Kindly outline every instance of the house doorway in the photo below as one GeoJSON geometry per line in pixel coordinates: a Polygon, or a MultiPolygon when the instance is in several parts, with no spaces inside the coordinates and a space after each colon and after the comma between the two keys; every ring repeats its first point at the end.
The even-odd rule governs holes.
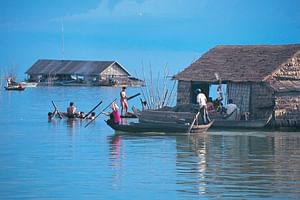
{"type": "MultiPolygon", "coordinates": [[[[212,84],[197,82],[192,82],[191,87],[191,93],[190,97],[191,97],[190,101],[191,103],[196,104],[196,97],[197,95],[195,91],[197,90],[195,89],[201,89],[202,92],[206,95],[207,99],[210,97],[211,97],[213,101],[217,99],[219,96],[219,92],[218,94],[217,89],[219,85],[220,84],[212,84]]],[[[226,104],[227,100],[227,84],[222,84],[222,88],[223,98],[222,103],[225,104],[226,104]]]]}
{"type": "Polygon", "coordinates": [[[191,91],[190,99],[191,97],[190,102],[194,104],[198,103],[196,101],[197,94],[196,91],[196,89],[201,89],[202,93],[204,93],[208,98],[209,94],[209,84],[205,83],[197,82],[192,82],[191,86],[191,90],[190,93],[191,91]]]}

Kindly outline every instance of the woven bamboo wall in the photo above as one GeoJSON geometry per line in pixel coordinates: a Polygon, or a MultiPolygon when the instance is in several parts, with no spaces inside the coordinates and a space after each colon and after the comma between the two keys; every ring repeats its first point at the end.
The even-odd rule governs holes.
{"type": "Polygon", "coordinates": [[[232,99],[235,104],[240,108],[240,113],[249,112],[250,90],[251,86],[250,83],[228,83],[227,86],[227,93],[228,95],[227,100],[232,99]]]}
{"type": "Polygon", "coordinates": [[[267,87],[265,83],[253,83],[251,86],[250,112],[251,116],[255,119],[267,119],[272,113],[274,106],[274,94],[273,90],[270,89],[272,88],[267,87]]]}
{"type": "Polygon", "coordinates": [[[285,94],[279,94],[275,96],[275,120],[276,126],[300,126],[300,94],[294,93],[289,93],[285,94]]]}
{"type": "Polygon", "coordinates": [[[297,80],[300,80],[300,53],[299,53],[282,65],[280,69],[273,75],[273,80],[276,86],[276,82],[280,83],[279,87],[280,92],[276,93],[275,100],[275,107],[274,111],[275,123],[276,126],[287,126],[289,127],[300,126],[300,89],[297,80]],[[294,83],[291,85],[290,83],[294,83]]]}
{"type": "Polygon", "coordinates": [[[184,104],[189,104],[190,102],[191,85],[191,82],[189,81],[178,81],[177,94],[177,105],[184,104]]]}

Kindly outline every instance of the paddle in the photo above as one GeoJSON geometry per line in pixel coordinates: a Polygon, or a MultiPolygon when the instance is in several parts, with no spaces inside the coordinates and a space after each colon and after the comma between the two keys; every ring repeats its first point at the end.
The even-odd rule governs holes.
{"type": "Polygon", "coordinates": [[[113,102],[117,100],[117,98],[116,98],[107,106],[94,118],[87,124],[86,123],[85,128],[90,124],[100,115],[110,106],[113,102]]]}
{"type": "Polygon", "coordinates": [[[127,100],[129,100],[136,97],[140,95],[140,93],[138,93],[134,95],[127,98],[127,100]]]}
{"type": "Polygon", "coordinates": [[[191,130],[194,125],[194,123],[195,123],[197,119],[199,114],[201,113],[198,111],[193,120],[193,121],[188,130],[188,132],[189,134],[191,130]]]}
{"type": "MultiPolygon", "coordinates": [[[[51,100],[52,104],[57,112],[60,119],[62,119],[63,118],[61,114],[58,109],[58,108],[52,99],[52,102],[51,100]]],[[[54,112],[55,112],[55,111],[54,110],[54,112]]]]}
{"type": "Polygon", "coordinates": [[[101,104],[102,104],[102,101],[100,101],[93,109],[86,114],[83,118],[84,119],[89,115],[101,104]]]}

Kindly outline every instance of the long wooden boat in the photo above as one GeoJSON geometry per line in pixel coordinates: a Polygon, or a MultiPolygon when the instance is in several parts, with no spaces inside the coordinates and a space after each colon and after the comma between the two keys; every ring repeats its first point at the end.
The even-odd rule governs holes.
{"type": "Polygon", "coordinates": [[[191,123],[193,120],[196,114],[197,113],[187,112],[177,112],[166,110],[144,110],[142,111],[135,111],[135,113],[137,116],[139,120],[139,122],[143,122],[145,123],[152,122],[154,123],[159,122],[178,123],[191,123]]]}
{"type": "MultiPolygon", "coordinates": [[[[191,122],[195,116],[196,113],[190,112],[176,112],[168,110],[143,110],[145,111],[135,112],[139,120],[139,122],[146,123],[157,123],[162,122],[174,124],[172,123],[191,123],[191,122]]],[[[267,119],[255,120],[232,120],[224,119],[220,117],[216,118],[211,117],[214,121],[211,128],[220,129],[262,129],[266,127],[267,127],[268,123],[270,122],[271,118],[267,119]]]]}
{"type": "Polygon", "coordinates": [[[143,133],[147,132],[152,133],[150,132],[163,133],[180,133],[184,135],[191,133],[195,134],[199,133],[203,133],[207,131],[211,126],[213,123],[213,121],[206,125],[195,125],[191,128],[191,124],[165,123],[162,122],[152,123],[132,122],[128,124],[114,124],[107,120],[106,122],[110,127],[116,131],[128,132],[135,133],[143,133]]]}
{"type": "Polygon", "coordinates": [[[212,127],[212,128],[217,129],[262,129],[267,127],[268,125],[268,120],[213,120],[215,121],[212,127]]]}
{"type": "Polygon", "coordinates": [[[121,118],[137,118],[137,115],[133,113],[129,113],[126,115],[121,115],[121,118]]]}

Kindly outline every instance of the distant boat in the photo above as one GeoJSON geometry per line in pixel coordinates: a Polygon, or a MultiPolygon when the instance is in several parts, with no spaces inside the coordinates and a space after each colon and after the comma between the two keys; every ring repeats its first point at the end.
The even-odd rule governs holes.
{"type": "Polygon", "coordinates": [[[26,88],[27,87],[37,87],[38,83],[36,82],[32,82],[24,81],[19,83],[23,86],[22,87],[26,88]]]}
{"type": "Polygon", "coordinates": [[[16,90],[21,91],[25,89],[25,88],[22,84],[15,81],[14,78],[10,77],[8,77],[6,81],[6,86],[4,88],[7,90],[16,90]]]}
{"type": "Polygon", "coordinates": [[[8,86],[3,87],[7,90],[14,90],[21,91],[26,90],[24,89],[26,88],[21,85],[12,85],[8,86]]]}

